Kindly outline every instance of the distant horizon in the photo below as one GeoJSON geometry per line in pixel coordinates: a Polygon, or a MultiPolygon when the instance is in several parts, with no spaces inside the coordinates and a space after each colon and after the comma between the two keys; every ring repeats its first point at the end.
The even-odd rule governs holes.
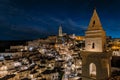
{"type": "MultiPolygon", "coordinates": [[[[0,40],[1,41],[29,41],[33,40],[42,39],[46,39],[50,36],[58,36],[56,35],[49,35],[47,36],[41,37],[33,39],[18,39],[20,40],[16,39],[17,40],[13,39],[14,40],[10,39],[12,40],[8,40],[6,39],[7,40],[3,39],[5,40],[0,40]]],[[[105,35],[107,36],[105,37],[111,37],[111,39],[120,39],[120,37],[114,37],[105,35]]],[[[78,36],[86,36],[84,35],[75,35],[78,36]]],[[[69,33],[69,35],[70,35],[70,34],[69,33]]],[[[72,35],[72,34],[71,33],[71,35],[72,35]]]]}

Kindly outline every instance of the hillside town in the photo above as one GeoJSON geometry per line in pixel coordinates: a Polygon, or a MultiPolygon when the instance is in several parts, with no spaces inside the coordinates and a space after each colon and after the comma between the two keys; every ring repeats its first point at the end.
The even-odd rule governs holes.
{"type": "MultiPolygon", "coordinates": [[[[58,35],[50,36],[48,38],[44,39],[38,39],[26,42],[26,45],[24,45],[10,46],[10,49],[6,49],[5,52],[1,53],[0,54],[0,80],[99,80],[94,78],[87,79],[83,78],[87,76],[84,76],[82,74],[82,73],[85,65],[83,55],[84,51],[86,51],[86,44],[85,45],[88,36],[92,33],[88,32],[86,32],[86,34],[87,36],[76,36],[75,34],[71,34],[63,33],[62,29],[62,25],[59,26],[58,35]]],[[[110,69],[111,70],[111,74],[106,78],[108,79],[99,79],[102,80],[120,80],[120,67],[119,63],[120,59],[120,41],[119,37],[118,39],[111,38],[110,36],[106,36],[106,43],[104,46],[104,52],[110,52],[109,54],[111,62],[110,66],[111,65],[112,65],[110,69]]],[[[93,78],[96,74],[95,70],[92,70],[91,74],[93,78]]],[[[97,14],[95,9],[93,15],[94,16],[96,17],[97,14]]],[[[93,43],[92,49],[93,48],[95,47],[93,43]]],[[[89,48],[87,48],[88,52],[89,50],[89,48]]],[[[105,57],[106,60],[106,57],[102,55],[101,56],[105,57]]],[[[89,26],[92,24],[90,22],[90,24],[89,26]]],[[[95,23],[96,22],[92,23],[95,24],[95,23]]],[[[88,29],[89,32],[89,28],[88,29]]]]}

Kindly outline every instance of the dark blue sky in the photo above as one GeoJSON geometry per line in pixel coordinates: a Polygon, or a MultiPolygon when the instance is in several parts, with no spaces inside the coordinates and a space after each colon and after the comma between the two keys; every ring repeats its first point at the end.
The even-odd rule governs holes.
{"type": "Polygon", "coordinates": [[[120,0],[0,0],[0,40],[17,40],[34,39],[42,37],[49,35],[56,35],[58,30],[59,25],[62,24],[63,28],[63,31],[70,34],[74,33],[77,35],[84,35],[84,31],[85,31],[88,25],[93,12],[94,7],[96,7],[98,13],[102,24],[107,33],[107,35],[117,38],[119,37],[120,39],[120,0]]]}

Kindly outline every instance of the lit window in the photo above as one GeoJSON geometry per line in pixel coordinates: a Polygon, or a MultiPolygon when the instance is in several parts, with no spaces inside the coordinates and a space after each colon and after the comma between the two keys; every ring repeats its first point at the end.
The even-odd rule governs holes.
{"type": "Polygon", "coordinates": [[[96,65],[93,63],[91,63],[89,67],[90,72],[90,76],[93,77],[97,76],[96,75],[96,65]]]}

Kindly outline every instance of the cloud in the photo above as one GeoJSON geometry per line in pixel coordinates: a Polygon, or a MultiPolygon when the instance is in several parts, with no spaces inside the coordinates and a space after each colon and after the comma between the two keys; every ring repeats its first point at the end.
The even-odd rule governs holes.
{"type": "Polygon", "coordinates": [[[49,18],[53,21],[54,21],[60,24],[64,24],[65,22],[66,21],[53,17],[49,18]]]}
{"type": "Polygon", "coordinates": [[[62,24],[63,30],[63,32],[70,34],[74,33],[78,35],[78,34],[82,34],[82,36],[84,32],[87,28],[87,26],[86,25],[82,25],[79,23],[77,22],[79,21],[76,21],[70,18],[66,18],[63,20],[55,17],[51,17],[50,19],[60,25],[61,24],[62,24]]]}
{"type": "Polygon", "coordinates": [[[25,26],[24,28],[22,27],[17,27],[19,26],[15,27],[10,27],[12,28],[8,31],[3,33],[5,34],[3,35],[10,36],[12,38],[20,40],[23,39],[23,40],[26,39],[33,39],[46,36],[46,31],[43,30],[38,28],[32,27],[28,26],[30,27],[26,26],[28,27],[25,26]],[[43,36],[43,34],[44,34],[44,35],[43,36]]]}
{"type": "Polygon", "coordinates": [[[86,29],[87,27],[88,26],[84,26],[76,22],[69,18],[68,19],[68,24],[75,28],[77,28],[86,29]]]}
{"type": "Polygon", "coordinates": [[[88,26],[84,26],[78,23],[70,18],[69,18],[62,20],[58,18],[52,17],[50,19],[58,23],[59,24],[67,25],[72,26],[69,28],[78,28],[78,27],[82,29],[86,29],[87,27],[88,26]]]}
{"type": "Polygon", "coordinates": [[[47,36],[49,33],[48,34],[46,28],[42,27],[44,28],[37,26],[30,26],[16,25],[7,24],[3,23],[5,24],[0,24],[0,31],[1,35],[0,39],[4,39],[2,40],[10,38],[9,39],[19,40],[30,39],[34,39],[47,36]]]}

